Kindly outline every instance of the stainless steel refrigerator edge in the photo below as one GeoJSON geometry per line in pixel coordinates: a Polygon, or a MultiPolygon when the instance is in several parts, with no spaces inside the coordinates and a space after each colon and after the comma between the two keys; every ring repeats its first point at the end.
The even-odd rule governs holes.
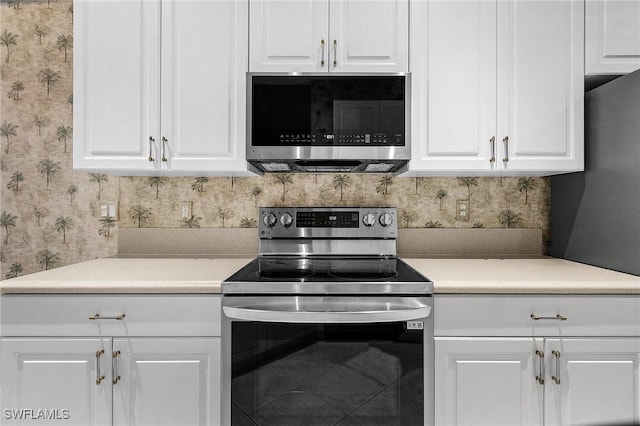
{"type": "Polygon", "coordinates": [[[585,172],[554,176],[551,181],[551,236],[550,255],[631,274],[640,275],[640,69],[587,92],[585,99],[585,172]]]}

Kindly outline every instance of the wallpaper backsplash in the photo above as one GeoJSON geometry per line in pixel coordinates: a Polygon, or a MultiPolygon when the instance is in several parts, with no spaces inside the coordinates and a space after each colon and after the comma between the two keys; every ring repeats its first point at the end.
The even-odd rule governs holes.
{"type": "Polygon", "coordinates": [[[380,205],[397,207],[402,227],[518,227],[541,228],[547,244],[550,206],[550,182],[548,178],[405,178],[382,174],[277,174],[260,177],[120,177],[72,171],[72,116],[73,2],[52,0],[34,1],[5,0],[0,2],[1,93],[0,228],[1,233],[0,274],[3,279],[87,260],[116,254],[118,227],[257,227],[258,207],[276,205],[321,206],[380,205]],[[118,202],[119,220],[100,220],[100,204],[118,202]],[[456,220],[457,202],[467,200],[468,220],[456,220]],[[179,208],[182,202],[192,203],[192,217],[185,221],[180,219],[179,208]]]}

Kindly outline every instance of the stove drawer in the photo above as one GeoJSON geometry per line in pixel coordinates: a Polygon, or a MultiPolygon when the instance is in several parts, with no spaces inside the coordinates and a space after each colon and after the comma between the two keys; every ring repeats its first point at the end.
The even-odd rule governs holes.
{"type": "Polygon", "coordinates": [[[52,295],[3,295],[0,301],[1,314],[2,336],[33,336],[37,337],[58,336],[210,336],[220,336],[221,297],[215,295],[52,295]]]}
{"type": "Polygon", "coordinates": [[[482,295],[463,296],[435,296],[434,307],[435,336],[640,336],[640,297],[631,295],[619,296],[515,296],[482,295]]]}

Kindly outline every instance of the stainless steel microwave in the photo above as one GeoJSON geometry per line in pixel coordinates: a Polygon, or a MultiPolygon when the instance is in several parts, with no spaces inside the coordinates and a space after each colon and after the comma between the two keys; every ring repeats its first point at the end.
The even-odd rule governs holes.
{"type": "Polygon", "coordinates": [[[273,172],[399,172],[404,170],[410,157],[410,87],[409,74],[277,74],[249,73],[248,78],[248,106],[247,159],[252,169],[258,173],[273,172]]]}

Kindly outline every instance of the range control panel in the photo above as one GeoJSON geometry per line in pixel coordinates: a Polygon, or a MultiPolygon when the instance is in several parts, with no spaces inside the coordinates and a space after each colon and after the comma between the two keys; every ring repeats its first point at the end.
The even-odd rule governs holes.
{"type": "Polygon", "coordinates": [[[260,208],[259,233],[259,238],[397,238],[397,212],[395,207],[331,207],[313,208],[291,207],[260,208]]]}
{"type": "Polygon", "coordinates": [[[297,212],[295,221],[296,227],[321,227],[344,228],[355,228],[359,227],[359,211],[329,212],[306,212],[297,212]]]}

